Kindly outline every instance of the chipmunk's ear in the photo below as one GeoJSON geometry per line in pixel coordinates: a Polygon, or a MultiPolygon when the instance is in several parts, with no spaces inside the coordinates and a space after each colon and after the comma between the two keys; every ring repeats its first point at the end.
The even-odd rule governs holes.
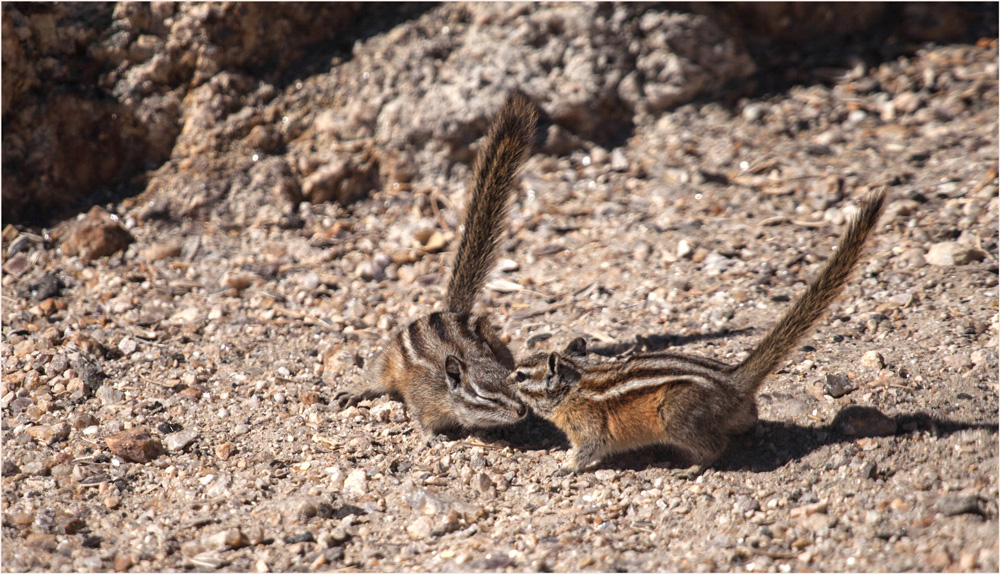
{"type": "Polygon", "coordinates": [[[551,388],[558,383],[563,386],[567,386],[572,384],[579,380],[580,374],[572,364],[565,360],[557,353],[550,353],[547,359],[547,371],[545,377],[547,386],[551,388]]]}
{"type": "Polygon", "coordinates": [[[559,367],[560,363],[560,359],[558,353],[550,353],[548,356],[546,365],[547,367],[547,376],[554,376],[558,374],[559,367]]]}
{"type": "Polygon", "coordinates": [[[454,390],[461,384],[462,376],[465,369],[465,363],[455,355],[448,355],[445,360],[445,371],[448,384],[450,389],[454,390]]]}
{"type": "Polygon", "coordinates": [[[586,340],[582,337],[576,337],[567,346],[564,351],[564,354],[571,356],[585,357],[587,353],[587,349],[586,340]]]}

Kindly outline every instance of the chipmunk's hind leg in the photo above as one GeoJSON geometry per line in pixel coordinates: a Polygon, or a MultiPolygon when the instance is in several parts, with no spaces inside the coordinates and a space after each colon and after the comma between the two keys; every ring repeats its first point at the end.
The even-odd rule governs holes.
{"type": "Polygon", "coordinates": [[[741,402],[733,408],[731,415],[725,418],[727,426],[726,434],[731,435],[737,435],[744,434],[754,429],[759,418],[756,400],[752,398],[741,402]]]}
{"type": "Polygon", "coordinates": [[[680,388],[666,398],[659,408],[659,415],[666,436],[664,442],[677,448],[693,463],[699,465],[707,465],[719,458],[728,445],[728,434],[716,405],[712,402],[712,397],[704,397],[697,387],[680,388]]]}

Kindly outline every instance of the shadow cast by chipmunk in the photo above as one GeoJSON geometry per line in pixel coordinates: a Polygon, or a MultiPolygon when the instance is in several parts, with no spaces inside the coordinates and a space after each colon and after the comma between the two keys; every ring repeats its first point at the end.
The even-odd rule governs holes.
{"type": "MultiPolygon", "coordinates": [[[[695,475],[708,468],[723,472],[748,471],[757,473],[774,471],[792,462],[799,461],[811,453],[827,445],[855,442],[859,437],[845,434],[839,429],[841,420],[868,407],[851,406],[844,408],[828,425],[810,426],[780,421],[759,420],[752,431],[731,437],[730,445],[719,458],[693,472],[692,461],[685,457],[683,451],[667,445],[655,445],[632,451],[626,456],[611,456],[593,469],[637,470],[649,468],[666,468],[681,476],[687,473],[695,475]]],[[[967,423],[940,418],[922,412],[892,417],[897,429],[895,433],[885,435],[881,438],[902,437],[918,431],[930,432],[942,437],[967,430],[986,430],[995,435],[999,432],[996,423],[967,423]]]]}

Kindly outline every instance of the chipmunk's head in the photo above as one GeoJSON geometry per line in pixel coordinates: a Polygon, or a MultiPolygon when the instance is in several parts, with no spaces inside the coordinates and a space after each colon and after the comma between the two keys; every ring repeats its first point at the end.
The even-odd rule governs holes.
{"type": "Polygon", "coordinates": [[[524,418],[527,413],[527,407],[506,382],[510,369],[492,358],[469,356],[463,359],[456,355],[447,355],[445,359],[444,372],[449,391],[448,395],[452,413],[464,426],[484,428],[512,424],[524,418]]]}
{"type": "Polygon", "coordinates": [[[539,414],[544,416],[556,408],[567,393],[575,387],[581,376],[581,367],[576,361],[586,356],[586,344],[584,338],[575,338],[562,353],[541,353],[530,356],[519,362],[515,369],[508,377],[509,384],[516,390],[520,398],[539,414]]]}

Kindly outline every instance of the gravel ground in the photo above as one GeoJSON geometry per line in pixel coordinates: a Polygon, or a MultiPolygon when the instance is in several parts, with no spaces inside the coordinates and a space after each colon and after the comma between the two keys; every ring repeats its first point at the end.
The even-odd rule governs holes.
{"type": "MultiPolygon", "coordinates": [[[[569,445],[547,422],[534,419],[512,428],[456,436],[427,448],[413,431],[402,404],[382,397],[339,412],[328,399],[359,382],[361,367],[392,328],[440,306],[469,171],[463,155],[442,173],[388,186],[354,203],[281,203],[272,186],[237,186],[222,194],[170,183],[46,229],[10,227],[4,230],[2,444],[3,571],[291,571],[336,570],[411,571],[998,571],[998,46],[995,38],[975,44],[926,45],[909,56],[837,71],[830,80],[725,104],[712,101],[687,104],[666,113],[640,110],[627,138],[576,142],[560,153],[557,132],[526,164],[503,258],[479,307],[492,313],[514,353],[560,348],[577,335],[587,337],[593,351],[612,356],[638,345],[738,361],[797,296],[826,260],[856,199],[870,186],[890,185],[890,203],[856,277],[816,330],[762,388],[759,424],[696,480],[675,480],[673,452],[656,447],[609,459],[594,471],[554,478],[569,445]]],[[[319,79],[286,90],[271,107],[324,106],[319,79]]],[[[283,170],[264,159],[246,172],[264,181],[283,170]]],[[[166,164],[152,179],[172,182],[180,161],[166,164]]],[[[445,8],[422,16],[422,26],[448,19],[445,8]]],[[[362,174],[368,149],[350,149],[362,174]]],[[[391,31],[371,42],[397,40],[391,31]]]]}

